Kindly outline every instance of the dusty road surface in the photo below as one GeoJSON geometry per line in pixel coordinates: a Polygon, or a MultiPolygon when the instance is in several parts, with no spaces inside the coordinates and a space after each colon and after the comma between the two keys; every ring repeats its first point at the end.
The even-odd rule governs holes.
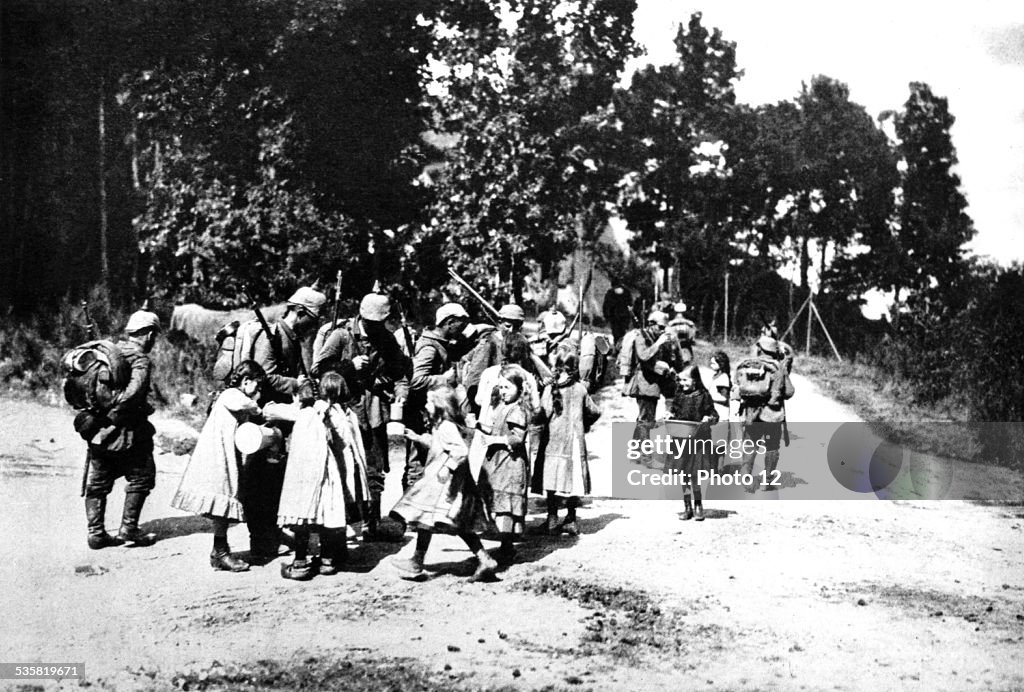
{"type": "MultiPolygon", "coordinates": [[[[1021,476],[983,465],[963,465],[958,482],[978,484],[979,495],[1001,503],[853,501],[709,501],[707,522],[680,521],[676,502],[591,499],[581,511],[581,537],[529,538],[520,546],[520,560],[491,583],[468,584],[471,556],[457,539],[437,537],[427,559],[431,577],[421,584],[399,580],[388,564],[390,554],[410,554],[411,544],[352,544],[348,571],[299,584],[281,579],[278,561],[242,574],[215,573],[207,565],[210,540],[205,522],[168,508],[186,459],[162,453],[157,488],[144,511],[144,527],[160,539],[152,548],[88,550],[79,488],[83,445],[71,429],[71,413],[64,409],[5,399],[0,420],[0,517],[4,549],[0,567],[0,662],[84,662],[89,685],[95,689],[710,689],[1024,689],[1024,511],[1021,476]]],[[[607,414],[590,435],[596,495],[608,494],[610,422],[634,417],[633,403],[610,388],[601,395],[607,414]]],[[[796,420],[845,421],[856,417],[800,378],[789,415],[796,420]]],[[[113,527],[123,493],[119,483],[108,511],[108,527],[113,527]]],[[[231,544],[240,551],[248,545],[244,527],[231,529],[231,544]]],[[[542,518],[540,503],[534,502],[534,523],[542,518]]]]}

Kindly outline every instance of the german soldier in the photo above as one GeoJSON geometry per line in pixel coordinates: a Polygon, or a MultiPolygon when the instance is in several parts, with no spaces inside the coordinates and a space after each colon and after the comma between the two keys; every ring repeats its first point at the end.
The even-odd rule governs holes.
{"type": "Polygon", "coordinates": [[[626,390],[627,395],[636,399],[638,406],[638,416],[633,438],[641,440],[648,439],[655,424],[657,406],[661,395],[671,396],[674,391],[676,373],[683,368],[682,357],[674,337],[667,331],[668,315],[660,311],[653,311],[648,318],[648,327],[640,331],[632,345],[637,366],[634,374],[626,390]]]}
{"type": "Polygon", "coordinates": [[[334,328],[314,356],[311,372],[316,378],[329,371],[335,371],[343,376],[355,401],[353,408],[357,416],[367,457],[368,482],[371,498],[370,514],[368,520],[370,538],[376,537],[381,511],[381,498],[385,485],[385,475],[389,470],[387,425],[393,403],[396,413],[392,415],[400,420],[408,394],[411,360],[403,354],[398,343],[385,322],[393,314],[388,296],[371,292],[362,298],[358,316],[334,328]]]}
{"type": "MultiPolygon", "coordinates": [[[[466,337],[463,333],[469,322],[469,315],[459,303],[446,303],[435,312],[435,327],[424,331],[416,342],[412,362],[412,374],[409,384],[409,394],[404,413],[404,425],[419,435],[428,431],[425,411],[427,390],[439,385],[455,386],[457,382],[455,364],[474,347],[474,341],[466,337]]],[[[402,481],[403,490],[407,489],[422,477],[425,460],[425,451],[418,445],[413,445],[407,459],[402,481]]]]}
{"type": "MultiPolygon", "coordinates": [[[[301,381],[302,339],[315,330],[323,307],[328,300],[324,294],[310,287],[301,287],[289,298],[284,316],[268,325],[271,333],[261,330],[253,342],[252,358],[263,367],[267,376],[260,393],[260,406],[270,403],[291,403],[301,381]]],[[[250,554],[256,559],[272,559],[278,555],[281,535],[277,527],[277,513],[284,473],[284,463],[268,455],[258,454],[249,457],[245,488],[241,488],[247,524],[250,535],[250,554]]]]}
{"type": "Polygon", "coordinates": [[[130,369],[130,380],[123,392],[118,395],[106,416],[94,418],[85,425],[76,419],[76,428],[88,431],[88,470],[85,487],[85,503],[88,526],[88,546],[94,550],[116,545],[146,546],[152,544],[152,539],[140,530],[138,524],[145,500],[155,485],[156,471],[153,456],[155,431],[148,419],[154,410],[148,400],[151,385],[152,364],[149,356],[160,329],[159,317],[150,311],[137,311],[131,315],[125,328],[126,338],[117,344],[130,369]],[[122,476],[126,479],[125,498],[121,526],[116,538],[106,533],[104,524],[106,501],[116,479],[122,476]]]}
{"type": "MultiPolygon", "coordinates": [[[[743,421],[743,436],[745,440],[764,440],[765,454],[764,462],[766,475],[769,481],[779,462],[781,441],[786,423],[785,400],[793,396],[794,390],[788,371],[788,364],[778,341],[770,336],[762,335],[755,344],[756,359],[765,361],[773,373],[768,396],[761,399],[744,398],[740,396],[738,386],[734,385],[733,398],[740,401],[739,413],[743,421]]],[[[741,469],[743,474],[752,473],[755,452],[745,456],[741,469]]],[[[752,485],[746,490],[753,493],[756,487],[752,485]]]]}

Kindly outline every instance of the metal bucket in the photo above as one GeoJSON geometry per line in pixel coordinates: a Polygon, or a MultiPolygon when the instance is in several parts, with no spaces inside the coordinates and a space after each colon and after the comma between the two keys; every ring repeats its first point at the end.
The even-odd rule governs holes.
{"type": "Polygon", "coordinates": [[[248,422],[238,426],[235,435],[235,445],[239,452],[246,454],[253,454],[278,446],[282,440],[282,434],[276,427],[262,426],[248,422]]]}

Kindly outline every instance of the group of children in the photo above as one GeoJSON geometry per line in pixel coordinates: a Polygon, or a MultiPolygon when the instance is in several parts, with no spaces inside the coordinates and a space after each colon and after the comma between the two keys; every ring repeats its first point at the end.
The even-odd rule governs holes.
{"type": "MultiPolygon", "coordinates": [[[[542,383],[511,355],[523,346],[514,338],[506,346],[504,363],[486,370],[476,396],[478,407],[467,409],[464,393],[444,384],[429,391],[425,408],[432,426],[426,435],[405,428],[405,438],[429,451],[423,478],[409,488],[390,514],[417,534],[413,557],[391,561],[401,577],[414,580],[424,577],[423,560],[435,532],[459,535],[478,560],[472,580],[484,580],[515,559],[514,539],[524,533],[529,490],[547,494],[548,517],[539,532],[578,535],[576,512],[581,497],[591,490],[584,433],[600,413],[579,377],[579,358],[571,351],[557,355],[553,378],[542,383]],[[490,553],[483,548],[481,535],[496,532],[501,545],[490,553]],[[564,498],[567,511],[565,522],[558,523],[558,508],[564,498]]],[[[309,381],[301,387],[294,404],[268,404],[261,410],[256,403],[266,374],[257,362],[245,361],[235,367],[227,387],[215,401],[171,506],[210,518],[213,531],[212,568],[234,572],[247,571],[249,564],[231,553],[226,537],[229,524],[245,520],[247,456],[236,450],[235,433],[241,424],[270,422],[292,427],[278,514],[278,525],[292,533],[293,561],[282,566],[282,577],[300,580],[337,573],[346,560],[347,535],[359,535],[368,504],[365,449],[344,378],[334,372],[323,375],[317,397],[309,381]],[[319,538],[319,557],[310,558],[308,547],[311,533],[319,538]]]]}
{"type": "MultiPolygon", "coordinates": [[[[319,397],[308,380],[300,387],[294,404],[268,404],[262,409],[256,404],[267,373],[256,361],[246,360],[236,366],[228,381],[228,386],[215,400],[171,504],[181,510],[205,516],[211,519],[214,538],[210,561],[214,569],[238,572],[249,570],[249,564],[231,553],[227,540],[228,525],[245,520],[246,498],[253,490],[246,470],[252,457],[237,450],[235,436],[241,424],[272,422],[291,428],[291,439],[278,511],[278,524],[293,534],[294,560],[281,568],[283,577],[302,580],[317,574],[336,574],[346,555],[346,530],[360,530],[369,500],[365,453],[355,413],[349,408],[350,396],[344,379],[336,373],[326,373],[319,383],[319,397]],[[315,562],[308,557],[309,538],[314,532],[319,540],[320,554],[315,562]]],[[[256,453],[274,455],[273,450],[256,453]]]]}

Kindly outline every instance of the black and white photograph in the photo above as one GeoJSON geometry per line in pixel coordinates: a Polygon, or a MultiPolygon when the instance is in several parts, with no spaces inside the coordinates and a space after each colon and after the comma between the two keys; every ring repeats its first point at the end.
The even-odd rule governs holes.
{"type": "Polygon", "coordinates": [[[1014,2],[645,0],[0,0],[0,689],[211,691],[1024,690],[1024,5],[1014,2]]]}

